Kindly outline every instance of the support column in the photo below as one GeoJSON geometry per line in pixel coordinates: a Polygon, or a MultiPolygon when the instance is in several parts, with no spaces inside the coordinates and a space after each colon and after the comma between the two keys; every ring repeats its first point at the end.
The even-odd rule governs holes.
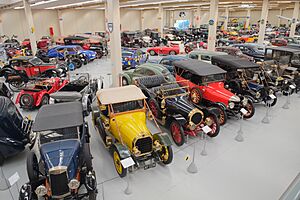
{"type": "Polygon", "coordinates": [[[35,34],[35,28],[34,26],[32,13],[30,5],[28,0],[23,0],[23,2],[25,10],[25,14],[27,22],[27,25],[29,29],[29,36],[31,47],[31,48],[33,55],[35,55],[37,51],[37,42],[35,34]]]}
{"type": "Polygon", "coordinates": [[[140,31],[143,31],[145,29],[144,26],[144,12],[142,9],[140,12],[140,20],[141,18],[140,25],[140,31]]]}
{"type": "Polygon", "coordinates": [[[201,8],[199,5],[197,8],[195,22],[196,20],[195,25],[195,27],[198,28],[200,28],[201,23],[200,25],[201,17],[201,8]]]}
{"type": "MultiPolygon", "coordinates": [[[[4,35],[3,25],[2,16],[2,12],[0,12],[0,35],[4,35]]],[[[1,42],[1,41],[0,40],[0,42],[1,42]]]]}
{"type": "Polygon", "coordinates": [[[172,11],[174,10],[170,11],[170,27],[173,27],[174,25],[174,11],[172,11]]]}
{"type": "MultiPolygon", "coordinates": [[[[281,23],[281,17],[278,17],[277,27],[279,27],[281,23]]],[[[283,11],[282,7],[279,11],[279,16],[282,16],[283,11]]]]}
{"type": "Polygon", "coordinates": [[[190,16],[190,27],[193,27],[194,25],[194,13],[193,9],[191,9],[190,16]]]}
{"type": "Polygon", "coordinates": [[[63,23],[62,11],[61,10],[57,10],[59,23],[60,36],[64,36],[64,32],[63,23]]]}
{"type": "Polygon", "coordinates": [[[229,7],[226,7],[225,10],[225,18],[224,22],[223,29],[227,31],[228,27],[229,13],[229,7]]]}
{"type": "Polygon", "coordinates": [[[163,8],[161,4],[159,4],[158,15],[158,19],[159,23],[158,32],[162,34],[160,35],[163,36],[164,21],[164,17],[163,8]]]}
{"type": "Polygon", "coordinates": [[[265,35],[266,26],[268,14],[268,7],[269,1],[267,0],[263,0],[262,10],[261,14],[259,30],[258,43],[259,44],[263,44],[265,35]]]}
{"type": "Polygon", "coordinates": [[[291,27],[290,31],[290,35],[288,36],[293,37],[295,36],[296,27],[298,18],[299,18],[299,1],[296,1],[295,4],[293,14],[291,27]]]}
{"type": "Polygon", "coordinates": [[[217,23],[218,15],[218,6],[219,0],[211,0],[210,7],[209,23],[208,38],[208,50],[213,51],[215,50],[216,40],[217,23]]]}
{"type": "Polygon", "coordinates": [[[247,9],[246,21],[245,25],[245,29],[248,29],[250,24],[251,10],[252,9],[247,9]]]}
{"type": "Polygon", "coordinates": [[[120,22],[120,9],[119,0],[111,0],[107,1],[107,10],[108,22],[106,25],[107,30],[110,32],[110,43],[111,53],[112,73],[112,83],[113,87],[117,87],[120,86],[120,76],[122,72],[122,64],[121,47],[121,43],[120,22]]]}

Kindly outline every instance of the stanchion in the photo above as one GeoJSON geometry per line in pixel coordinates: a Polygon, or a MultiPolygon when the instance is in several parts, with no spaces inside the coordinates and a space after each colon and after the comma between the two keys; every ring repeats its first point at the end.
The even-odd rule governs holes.
{"type": "Polygon", "coordinates": [[[126,158],[122,160],[121,159],[121,163],[124,169],[127,169],[128,171],[126,179],[126,187],[124,191],[125,194],[128,195],[132,194],[131,181],[130,182],[131,177],[130,173],[134,171],[133,167],[135,163],[131,157],[127,157],[129,158],[126,158]]]}
{"type": "Polygon", "coordinates": [[[239,142],[243,142],[244,141],[243,132],[242,125],[244,117],[244,115],[248,113],[248,111],[243,108],[240,110],[241,114],[239,122],[240,120],[240,127],[235,138],[235,140],[239,142]]]}
{"type": "Polygon", "coordinates": [[[270,99],[267,99],[266,104],[267,105],[266,114],[264,118],[262,119],[262,123],[269,124],[270,122],[270,118],[269,120],[270,114],[269,115],[271,108],[271,104],[270,100],[273,100],[277,98],[275,95],[272,94],[270,95],[269,96],[270,99]]]}
{"type": "Polygon", "coordinates": [[[196,143],[194,143],[193,148],[193,153],[192,158],[193,156],[191,164],[188,166],[187,170],[188,172],[193,174],[198,172],[198,169],[195,163],[195,157],[196,143]]]}
{"type": "Polygon", "coordinates": [[[130,182],[131,174],[132,173],[128,173],[126,180],[128,180],[126,182],[127,184],[126,189],[124,191],[125,194],[128,195],[132,194],[131,181],[130,182]]]}
{"type": "Polygon", "coordinates": [[[202,128],[203,134],[204,143],[203,148],[200,154],[203,156],[207,156],[208,154],[206,150],[207,136],[207,134],[211,132],[213,130],[208,126],[206,126],[202,128]]]}
{"type": "Polygon", "coordinates": [[[290,99],[289,101],[290,96],[290,92],[288,92],[288,95],[287,95],[285,104],[281,107],[284,109],[289,109],[289,103],[290,99]]]}

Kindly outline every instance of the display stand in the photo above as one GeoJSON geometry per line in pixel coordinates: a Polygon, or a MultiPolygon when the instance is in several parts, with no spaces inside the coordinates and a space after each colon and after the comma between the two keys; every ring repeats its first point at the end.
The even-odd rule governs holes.
{"type": "Polygon", "coordinates": [[[284,109],[289,109],[290,99],[289,101],[290,96],[290,92],[288,92],[288,95],[287,95],[285,104],[281,107],[284,109]]]}
{"type": "Polygon", "coordinates": [[[128,195],[132,194],[131,183],[131,173],[129,172],[133,172],[134,168],[133,170],[134,163],[135,164],[134,160],[130,157],[126,158],[122,160],[121,159],[121,163],[123,167],[123,168],[127,169],[129,173],[127,173],[126,183],[127,185],[124,191],[125,194],[128,195]]]}
{"type": "MultiPolygon", "coordinates": [[[[269,114],[271,110],[271,104],[269,100],[267,100],[266,105],[267,105],[266,114],[264,118],[262,119],[262,123],[269,124],[270,122],[269,116],[270,116],[269,114]]],[[[269,95],[270,99],[272,100],[276,99],[276,96],[272,94],[273,95],[269,95]]]]}
{"type": "Polygon", "coordinates": [[[203,132],[203,136],[204,142],[203,148],[200,154],[203,156],[207,156],[208,154],[206,150],[207,136],[207,134],[211,132],[213,130],[208,126],[206,126],[202,128],[203,132]]]}
{"type": "Polygon", "coordinates": [[[196,145],[196,141],[193,146],[193,153],[192,157],[193,156],[191,164],[188,166],[187,170],[188,172],[193,174],[198,172],[198,169],[195,163],[195,155],[196,145]]]}
{"type": "Polygon", "coordinates": [[[242,125],[244,117],[244,115],[248,113],[248,111],[243,108],[240,110],[241,114],[239,122],[240,120],[240,127],[235,138],[235,140],[239,142],[243,142],[244,141],[243,132],[242,125]]]}

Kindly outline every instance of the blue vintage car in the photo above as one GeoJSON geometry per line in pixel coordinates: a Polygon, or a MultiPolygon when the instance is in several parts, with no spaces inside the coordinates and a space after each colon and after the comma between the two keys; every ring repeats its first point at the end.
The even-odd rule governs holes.
{"type": "Polygon", "coordinates": [[[84,50],[81,46],[77,45],[60,45],[62,46],[57,46],[52,48],[48,50],[47,54],[49,57],[50,58],[56,58],[63,59],[65,56],[66,52],[71,55],[78,55],[82,54],[86,57],[88,62],[92,61],[96,58],[97,54],[96,52],[89,50],[84,50]]]}
{"type": "Polygon", "coordinates": [[[92,156],[90,152],[89,139],[89,132],[88,123],[85,121],[83,107],[81,103],[77,101],[64,103],[46,105],[40,108],[35,120],[32,131],[36,136],[35,143],[33,149],[36,151],[31,151],[27,158],[27,171],[29,182],[22,186],[20,192],[19,200],[52,199],[81,199],[88,196],[90,200],[96,200],[97,190],[96,178],[92,163],[92,156]],[[85,186],[86,191],[82,194],[81,186],[85,186]]]}
{"type": "Polygon", "coordinates": [[[147,53],[142,51],[142,50],[131,48],[122,48],[122,63],[123,69],[129,69],[136,68],[136,66],[142,64],[146,62],[148,58],[148,54],[147,53]]]}

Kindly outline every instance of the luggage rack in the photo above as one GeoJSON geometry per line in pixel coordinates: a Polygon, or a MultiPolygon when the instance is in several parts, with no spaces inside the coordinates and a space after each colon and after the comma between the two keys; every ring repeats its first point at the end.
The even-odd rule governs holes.
{"type": "Polygon", "coordinates": [[[177,83],[182,82],[188,82],[186,81],[175,81],[177,82],[173,82],[165,83],[161,84],[159,91],[161,91],[162,97],[165,98],[173,98],[179,96],[184,96],[189,95],[189,85],[181,86],[177,83]],[[170,86],[172,85],[177,85],[177,87],[169,88],[164,86],[170,86]],[[171,94],[176,91],[180,91],[175,94],[171,94]],[[185,91],[182,91],[183,90],[185,91]]]}

